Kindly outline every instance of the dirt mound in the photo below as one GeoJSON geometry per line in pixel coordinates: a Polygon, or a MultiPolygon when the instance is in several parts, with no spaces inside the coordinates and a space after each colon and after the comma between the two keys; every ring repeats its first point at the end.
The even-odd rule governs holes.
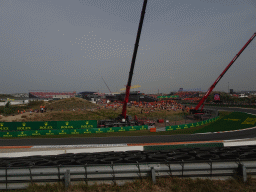
{"type": "Polygon", "coordinates": [[[69,110],[86,109],[96,108],[97,106],[97,105],[90,102],[84,99],[78,98],[66,98],[68,99],[54,100],[50,101],[46,103],[46,106],[47,110],[51,110],[52,107],[53,111],[69,110]]]}

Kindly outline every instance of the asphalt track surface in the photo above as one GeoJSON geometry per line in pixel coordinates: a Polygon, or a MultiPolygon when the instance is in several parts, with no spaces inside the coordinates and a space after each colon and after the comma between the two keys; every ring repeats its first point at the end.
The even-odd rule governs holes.
{"type": "MultiPolygon", "coordinates": [[[[256,137],[256,129],[251,129],[249,130],[240,131],[232,132],[220,133],[202,134],[180,135],[173,135],[167,136],[169,135],[159,136],[141,136],[119,137],[110,137],[78,138],[52,138],[46,139],[48,138],[40,139],[36,138],[24,139],[0,139],[0,146],[26,146],[49,145],[70,145],[93,144],[114,144],[131,143],[135,144],[140,143],[152,143],[175,142],[199,141],[226,140],[252,138],[256,137]]],[[[256,109],[232,108],[223,108],[218,107],[219,110],[232,111],[237,111],[242,112],[251,113],[256,115],[256,109]]],[[[214,106],[209,108],[215,108],[214,106]]]]}

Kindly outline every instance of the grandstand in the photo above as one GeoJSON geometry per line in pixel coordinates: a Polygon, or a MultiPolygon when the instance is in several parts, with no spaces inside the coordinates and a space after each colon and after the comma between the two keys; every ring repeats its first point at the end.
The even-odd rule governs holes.
{"type": "Polygon", "coordinates": [[[185,98],[194,98],[199,97],[199,92],[193,91],[190,91],[186,92],[178,92],[173,95],[175,95],[179,96],[183,101],[185,98]]]}
{"type": "Polygon", "coordinates": [[[158,99],[156,95],[151,94],[147,95],[149,94],[145,94],[144,96],[140,96],[140,101],[145,102],[153,102],[158,101],[158,99]]]}
{"type": "Polygon", "coordinates": [[[98,93],[99,92],[94,92],[84,91],[86,92],[81,92],[77,94],[81,95],[82,98],[88,100],[88,101],[92,101],[94,102],[102,98],[104,94],[98,93]]]}
{"type": "Polygon", "coordinates": [[[29,92],[29,98],[33,98],[46,99],[57,99],[70,98],[75,97],[76,93],[75,91],[73,92],[53,92],[37,91],[32,91],[34,92],[29,92]]]}

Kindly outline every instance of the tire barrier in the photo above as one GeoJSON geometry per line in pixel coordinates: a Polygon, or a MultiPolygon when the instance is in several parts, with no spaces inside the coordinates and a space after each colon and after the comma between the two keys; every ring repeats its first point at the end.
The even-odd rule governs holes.
{"type": "Polygon", "coordinates": [[[224,160],[228,159],[226,160],[230,159],[234,159],[232,160],[237,159],[239,159],[240,155],[238,155],[234,153],[223,153],[221,154],[220,155],[220,159],[226,159],[224,160]]]}
{"type": "Polygon", "coordinates": [[[252,146],[232,147],[199,148],[187,149],[164,150],[144,151],[138,151],[114,152],[112,151],[108,152],[86,153],[79,153],[75,154],[71,153],[66,154],[42,156],[39,155],[35,156],[22,157],[8,158],[0,158],[0,167],[20,167],[55,166],[74,165],[97,164],[123,163],[152,162],[165,162],[167,163],[181,161],[201,161],[209,160],[213,161],[220,160],[256,160],[256,145],[252,146]]]}
{"type": "Polygon", "coordinates": [[[173,150],[167,150],[169,149],[165,150],[159,150],[159,153],[163,154],[167,154],[173,152],[173,150]]]}
{"type": "Polygon", "coordinates": [[[40,159],[38,160],[37,160],[33,162],[33,166],[55,166],[56,164],[56,163],[50,160],[44,159],[40,159]]]}
{"type": "Polygon", "coordinates": [[[146,156],[134,156],[136,155],[124,158],[125,163],[134,163],[141,162],[145,162],[146,158],[146,156]]]}
{"type": "Polygon", "coordinates": [[[119,157],[108,157],[103,159],[102,160],[101,158],[100,163],[104,164],[117,163],[123,163],[123,158],[119,157]]]}
{"type": "Polygon", "coordinates": [[[167,154],[168,157],[171,157],[181,155],[186,155],[189,153],[185,152],[174,151],[172,152],[167,154]]]}
{"type": "Polygon", "coordinates": [[[192,150],[194,151],[189,151],[188,154],[194,156],[198,154],[210,154],[210,151],[200,150],[192,150]]]}
{"type": "Polygon", "coordinates": [[[149,156],[151,155],[162,154],[166,154],[164,153],[160,153],[160,151],[143,151],[142,154],[145,155],[149,156]]]}
{"type": "Polygon", "coordinates": [[[134,156],[138,155],[136,156],[141,155],[143,154],[143,151],[139,151],[133,150],[135,151],[126,151],[126,154],[129,155],[136,155],[134,156]]]}
{"type": "Polygon", "coordinates": [[[59,159],[53,162],[55,163],[55,164],[60,166],[63,165],[76,165],[75,159],[69,158],[65,159],[59,159]]]}
{"type": "Polygon", "coordinates": [[[204,153],[200,154],[197,154],[196,157],[197,160],[218,160],[219,158],[219,156],[214,154],[204,153]]]}
{"type": "Polygon", "coordinates": [[[173,160],[178,161],[190,161],[195,159],[195,157],[187,154],[183,154],[185,155],[177,155],[172,157],[168,157],[167,160],[168,162],[168,160],[175,161],[173,160]]]}
{"type": "Polygon", "coordinates": [[[87,157],[77,160],[76,163],[80,164],[78,165],[92,164],[97,164],[97,159],[95,157],[91,156],[92,157],[87,157]]]}
{"type": "Polygon", "coordinates": [[[181,152],[185,152],[187,153],[192,150],[188,148],[182,148],[177,151],[181,152]]]}
{"type": "Polygon", "coordinates": [[[165,154],[156,154],[148,156],[148,160],[151,162],[162,162],[166,161],[166,160],[168,156],[165,154]]]}
{"type": "Polygon", "coordinates": [[[249,159],[256,158],[256,152],[248,152],[246,153],[245,153],[239,157],[242,159],[249,159]]]}
{"type": "Polygon", "coordinates": [[[34,162],[33,164],[33,161],[26,161],[22,160],[24,161],[20,160],[22,161],[13,161],[7,164],[7,167],[24,167],[33,166],[34,162]]]}

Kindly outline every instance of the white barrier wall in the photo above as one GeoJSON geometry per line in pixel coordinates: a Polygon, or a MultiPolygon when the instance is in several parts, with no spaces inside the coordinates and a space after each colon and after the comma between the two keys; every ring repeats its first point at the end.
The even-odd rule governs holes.
{"type": "MultiPolygon", "coordinates": [[[[10,101],[11,106],[12,105],[16,105],[23,104],[23,100],[16,100],[14,101],[10,101]]],[[[7,102],[0,102],[0,106],[5,106],[7,102]]],[[[24,104],[27,104],[29,101],[30,100],[24,100],[24,104]]]]}

